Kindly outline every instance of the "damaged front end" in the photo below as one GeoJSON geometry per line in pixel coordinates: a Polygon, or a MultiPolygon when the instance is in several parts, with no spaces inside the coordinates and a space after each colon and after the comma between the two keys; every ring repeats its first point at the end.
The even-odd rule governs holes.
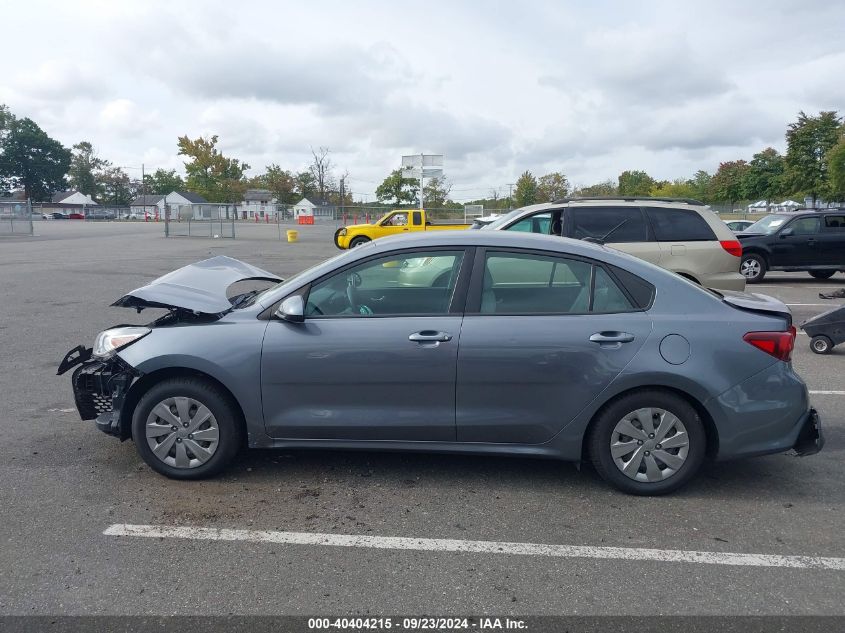
{"type": "Polygon", "coordinates": [[[99,429],[124,440],[130,437],[130,425],[126,419],[133,411],[122,411],[130,388],[143,375],[119,356],[120,350],[139,341],[156,329],[188,324],[192,325],[213,322],[245,304],[260,291],[256,290],[230,296],[228,291],[235,283],[245,281],[277,283],[282,280],[271,273],[243,262],[224,256],[219,256],[182,267],[124,295],[111,305],[132,308],[139,312],[148,308],[168,310],[167,314],[144,326],[118,325],[99,333],[92,348],[77,346],[66,354],[59,366],[56,375],[61,375],[76,367],[71,379],[76,405],[82,420],[95,420],[99,429]]]}
{"type": "Polygon", "coordinates": [[[79,346],[67,352],[56,373],[60,375],[79,365],[73,373],[71,379],[75,403],[81,418],[85,420],[95,419],[97,428],[104,432],[124,440],[129,438],[129,429],[122,427],[120,417],[125,396],[133,382],[140,377],[140,373],[131,367],[117,355],[104,358],[93,357],[92,349],[79,346]]]}

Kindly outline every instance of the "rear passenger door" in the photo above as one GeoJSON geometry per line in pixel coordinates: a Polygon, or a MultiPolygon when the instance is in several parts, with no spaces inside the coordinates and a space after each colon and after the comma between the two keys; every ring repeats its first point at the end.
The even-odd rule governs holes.
{"type": "Polygon", "coordinates": [[[820,243],[821,256],[824,264],[830,264],[832,268],[845,269],[845,213],[825,215],[821,232],[819,237],[820,243]]]}
{"type": "Polygon", "coordinates": [[[724,264],[719,262],[717,258],[724,259],[725,251],[717,244],[718,238],[705,220],[694,210],[665,207],[646,207],[645,211],[648,217],[661,252],[661,266],[671,271],[685,273],[697,278],[702,271],[711,272],[724,270],[724,264]]]}
{"type": "Polygon", "coordinates": [[[821,219],[820,215],[805,216],[794,219],[779,232],[772,248],[772,264],[776,266],[797,267],[821,265],[825,263],[821,248],[820,233],[821,219]]]}
{"type": "MultiPolygon", "coordinates": [[[[651,318],[640,308],[651,301],[624,291],[615,271],[589,260],[544,252],[493,249],[477,252],[458,351],[456,394],[457,441],[468,442],[536,444],[548,441],[566,425],[618,375],[640,349],[651,332],[651,318]]],[[[643,281],[649,298],[654,289],[643,281]]]]}
{"type": "Polygon", "coordinates": [[[587,205],[569,207],[566,212],[566,218],[564,224],[564,232],[567,237],[579,239],[591,238],[595,240],[603,240],[608,246],[627,253],[654,264],[661,264],[661,249],[652,240],[648,225],[640,208],[635,206],[602,206],[587,205]]]}

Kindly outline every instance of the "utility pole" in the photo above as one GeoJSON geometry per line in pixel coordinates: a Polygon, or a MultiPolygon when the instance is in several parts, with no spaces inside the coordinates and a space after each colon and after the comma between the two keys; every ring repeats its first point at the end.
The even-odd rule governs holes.
{"type": "Polygon", "coordinates": [[[341,218],[344,214],[345,190],[345,174],[340,181],[340,204],[341,218]]]}
{"type": "Polygon", "coordinates": [[[507,184],[509,188],[508,207],[509,212],[512,208],[512,193],[513,187],[516,183],[507,183],[507,184]]]}

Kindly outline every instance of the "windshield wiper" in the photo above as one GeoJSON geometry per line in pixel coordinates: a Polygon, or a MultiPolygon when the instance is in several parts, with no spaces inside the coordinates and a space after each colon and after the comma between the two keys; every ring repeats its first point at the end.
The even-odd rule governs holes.
{"type": "Polygon", "coordinates": [[[631,218],[627,218],[613,228],[600,238],[588,237],[582,238],[582,241],[585,241],[593,243],[604,244],[607,238],[617,230],[630,221],[631,218]]]}
{"type": "Polygon", "coordinates": [[[264,290],[255,289],[235,296],[230,299],[230,301],[232,304],[232,309],[236,309],[244,305],[251,299],[264,290]]]}

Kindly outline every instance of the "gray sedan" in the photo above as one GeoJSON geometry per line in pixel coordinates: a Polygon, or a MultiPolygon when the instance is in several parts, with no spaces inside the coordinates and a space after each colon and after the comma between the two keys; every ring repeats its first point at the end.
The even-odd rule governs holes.
{"type": "Polygon", "coordinates": [[[156,471],[179,480],[207,477],[222,471],[243,443],[260,448],[341,448],[519,455],[591,462],[604,480],[633,494],[662,494],[689,482],[706,458],[725,459],[782,452],[816,453],[823,445],[819,418],[808,402],[808,389],[789,363],[796,332],[786,305],[763,295],[710,291],[651,264],[605,247],[555,237],[490,231],[454,231],[386,238],[346,252],[286,281],[234,258],[216,257],[175,271],[121,297],[115,304],[138,309],[166,308],[167,314],[144,327],[116,327],[99,333],[92,349],[79,345],[63,359],[59,373],[75,368],[72,380],[78,411],[104,432],[133,441],[143,459],[156,471]],[[262,292],[232,293],[233,283],[259,279],[271,286],[262,292]],[[428,268],[438,275],[417,273],[428,268]]]}

